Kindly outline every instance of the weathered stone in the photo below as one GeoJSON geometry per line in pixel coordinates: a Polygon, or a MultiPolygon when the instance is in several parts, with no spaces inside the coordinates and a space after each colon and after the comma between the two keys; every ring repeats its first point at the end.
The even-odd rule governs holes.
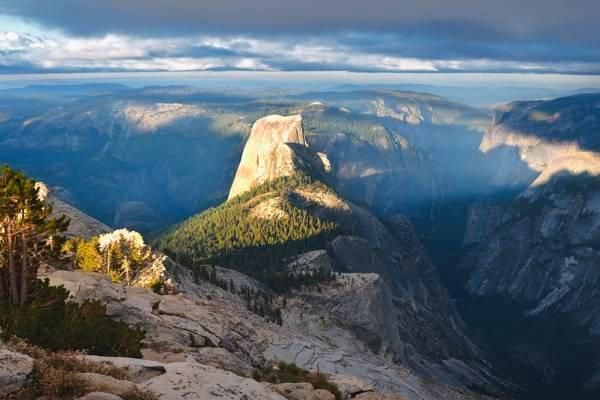
{"type": "MultiPolygon", "coordinates": [[[[172,279],[181,279],[183,294],[158,296],[146,290],[128,288],[113,284],[100,274],[71,271],[55,271],[48,276],[53,284],[72,288],[78,301],[88,297],[104,302],[113,317],[146,330],[145,344],[150,348],[142,350],[144,358],[164,363],[198,360],[245,375],[249,374],[252,366],[264,365],[267,359],[293,362],[306,369],[320,368],[322,372],[352,375],[373,383],[377,389],[406,394],[408,399],[462,398],[450,387],[422,380],[419,376],[373,353],[368,346],[376,348],[380,336],[390,340],[385,330],[394,325],[385,310],[391,309],[386,299],[390,296],[382,278],[376,274],[343,274],[329,284],[321,285],[321,291],[305,291],[294,293],[283,312],[284,322],[283,328],[268,322],[247,310],[242,299],[205,281],[195,283],[183,270],[173,269],[172,279]],[[207,338],[215,349],[193,347],[191,334],[207,338]]],[[[362,246],[350,245],[353,259],[359,263],[362,246]]],[[[445,371],[434,370],[440,380],[444,379],[445,371]]],[[[364,250],[370,252],[367,241],[364,250]]]]}
{"type": "Polygon", "coordinates": [[[292,262],[288,264],[288,271],[295,274],[310,274],[322,271],[329,273],[333,272],[333,270],[330,257],[328,255],[326,250],[314,250],[297,256],[292,262]]]}
{"type": "Polygon", "coordinates": [[[197,352],[192,354],[192,357],[198,362],[202,364],[208,365],[228,371],[232,372],[238,375],[249,377],[252,372],[252,367],[245,361],[223,348],[209,348],[199,348],[197,352]]]}
{"type": "Polygon", "coordinates": [[[251,379],[240,377],[230,372],[195,363],[175,363],[166,365],[166,373],[139,386],[141,389],[153,391],[161,400],[178,400],[184,398],[188,400],[221,400],[225,399],[238,400],[258,399],[265,400],[285,400],[282,396],[272,391],[267,387],[251,379]]]}
{"type": "Polygon", "coordinates": [[[33,359],[26,355],[2,348],[0,344],[0,397],[1,397],[14,392],[24,386],[27,382],[33,370],[34,364],[33,359]]]}
{"type": "Polygon", "coordinates": [[[323,173],[326,169],[323,163],[323,157],[314,152],[307,152],[307,146],[302,125],[302,119],[301,115],[287,116],[272,115],[256,121],[247,142],[230,191],[229,199],[247,191],[260,184],[279,177],[290,176],[300,171],[315,167],[323,173]]]}
{"type": "Polygon", "coordinates": [[[185,362],[187,358],[186,354],[181,352],[179,353],[175,353],[164,351],[158,351],[153,349],[147,348],[141,349],[143,359],[157,362],[164,363],[185,362]]]}
{"type": "Polygon", "coordinates": [[[310,400],[335,400],[335,395],[328,391],[323,389],[318,389],[314,391],[310,400]]]}
{"type": "Polygon", "coordinates": [[[192,347],[202,347],[206,346],[207,342],[206,338],[202,336],[192,334],[191,337],[192,347]]]}
{"type": "Polygon", "coordinates": [[[326,390],[320,389],[315,390],[312,384],[304,382],[302,383],[285,383],[273,385],[273,390],[280,394],[289,400],[335,400],[335,396],[330,392],[326,390]]]}
{"type": "Polygon", "coordinates": [[[137,388],[133,382],[116,379],[112,377],[95,373],[76,373],[75,376],[85,382],[88,387],[96,391],[104,392],[116,395],[122,396],[135,391],[137,388]]]}
{"type": "Polygon", "coordinates": [[[84,396],[79,398],[78,400],[123,400],[121,397],[113,394],[101,392],[91,392],[93,393],[89,393],[84,396]]]}
{"type": "Polygon", "coordinates": [[[273,385],[273,390],[285,397],[289,400],[308,400],[314,391],[312,384],[303,382],[304,383],[285,383],[273,385]]]}
{"type": "Polygon", "coordinates": [[[328,376],[328,380],[336,385],[340,391],[343,399],[353,398],[361,393],[374,392],[375,388],[371,385],[354,376],[342,375],[333,374],[328,376]]]}
{"type": "Polygon", "coordinates": [[[83,356],[83,358],[96,363],[104,363],[113,365],[119,368],[124,368],[128,372],[130,380],[136,383],[140,383],[165,373],[165,369],[162,363],[149,360],[120,357],[107,357],[88,355],[83,356]]]}
{"type": "Polygon", "coordinates": [[[406,398],[401,396],[393,395],[389,395],[377,393],[370,392],[368,393],[364,393],[356,395],[358,396],[353,397],[353,399],[358,400],[406,400],[406,398]]]}

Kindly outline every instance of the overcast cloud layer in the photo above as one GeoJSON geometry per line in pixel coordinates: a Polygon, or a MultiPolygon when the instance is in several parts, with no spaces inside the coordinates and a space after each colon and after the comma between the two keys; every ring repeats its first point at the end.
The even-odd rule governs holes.
{"type": "Polygon", "coordinates": [[[15,30],[0,28],[0,73],[92,71],[288,70],[314,70],[452,72],[478,71],[489,72],[551,72],[585,74],[600,74],[600,1],[596,0],[310,0],[297,1],[277,0],[220,0],[208,1],[174,0],[0,0],[0,14],[5,16],[4,21],[22,21],[19,26],[31,26],[31,30],[15,30]]]}

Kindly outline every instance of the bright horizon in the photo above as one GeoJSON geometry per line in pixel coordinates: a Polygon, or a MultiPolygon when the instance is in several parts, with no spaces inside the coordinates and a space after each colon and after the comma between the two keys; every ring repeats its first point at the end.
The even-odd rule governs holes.
{"type": "Polygon", "coordinates": [[[149,85],[186,85],[204,87],[217,87],[234,86],[242,83],[249,87],[265,87],[269,86],[302,87],[308,86],[326,88],[345,84],[368,85],[425,85],[455,87],[484,88],[516,87],[525,88],[548,88],[565,90],[588,89],[600,89],[600,76],[593,75],[501,73],[374,73],[343,71],[195,71],[191,72],[112,72],[24,74],[0,74],[0,88],[17,88],[39,84],[49,85],[58,84],[118,83],[134,87],[141,87],[149,85]]]}
{"type": "Polygon", "coordinates": [[[458,0],[450,2],[442,0],[373,0],[367,8],[361,0],[307,0],[303,2],[282,2],[278,0],[233,0],[225,2],[178,0],[75,1],[71,0],[0,0],[0,75],[43,74],[62,73],[236,71],[293,72],[325,71],[363,73],[496,73],[587,75],[596,81],[600,72],[600,30],[596,17],[600,12],[600,3],[593,0],[577,0],[571,3],[551,0],[508,0],[501,2],[458,0]]]}

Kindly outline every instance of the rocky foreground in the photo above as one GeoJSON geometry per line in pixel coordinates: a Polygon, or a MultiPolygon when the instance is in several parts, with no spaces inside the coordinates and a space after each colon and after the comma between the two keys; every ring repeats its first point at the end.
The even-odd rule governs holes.
{"type": "MultiPolygon", "coordinates": [[[[97,391],[86,395],[84,399],[117,399],[134,389],[150,391],[160,399],[297,399],[334,400],[334,395],[324,390],[315,390],[309,383],[272,385],[251,379],[253,368],[278,361],[294,362],[303,367],[318,369],[329,374],[329,380],[337,384],[345,399],[477,399],[483,397],[445,385],[423,380],[404,367],[393,364],[370,353],[348,328],[341,325],[319,307],[321,300],[369,290],[380,279],[374,274],[349,274],[320,288],[320,292],[307,292],[292,300],[286,309],[283,327],[270,323],[246,310],[240,298],[207,282],[195,283],[189,272],[168,260],[160,272],[169,276],[180,293],[169,295],[159,295],[141,287],[127,287],[111,283],[103,274],[58,270],[49,272],[47,276],[53,285],[63,285],[71,292],[74,301],[80,302],[86,299],[97,299],[106,305],[109,316],[146,329],[145,347],[142,359],[112,357],[82,356],[95,363],[110,363],[129,372],[128,380],[89,373],[79,374],[97,391]]],[[[0,351],[0,397],[27,385],[33,367],[33,359],[4,345],[0,351]]],[[[354,309],[362,316],[359,301],[354,309]]],[[[146,273],[153,274],[158,271],[155,266],[146,273]]],[[[219,273],[228,274],[222,268],[219,273]]],[[[238,279],[245,279],[238,273],[238,279]]]]}

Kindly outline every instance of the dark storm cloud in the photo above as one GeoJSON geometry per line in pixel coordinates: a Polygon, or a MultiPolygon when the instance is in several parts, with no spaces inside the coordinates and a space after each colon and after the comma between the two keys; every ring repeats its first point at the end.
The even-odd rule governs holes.
{"type": "Polygon", "coordinates": [[[430,33],[423,34],[407,33],[400,34],[392,33],[354,33],[352,34],[340,35],[335,38],[340,45],[349,46],[358,51],[379,54],[396,55],[401,54],[406,57],[438,59],[457,59],[486,58],[505,61],[512,60],[525,60],[537,62],[554,62],[569,61],[596,62],[600,61],[600,44],[596,45],[571,44],[539,40],[488,41],[476,36],[468,40],[453,37],[435,36],[430,33]]]}
{"type": "MultiPolygon", "coordinates": [[[[71,38],[100,38],[115,34],[134,39],[181,40],[167,47],[140,42],[145,51],[131,51],[123,56],[117,55],[106,65],[88,62],[82,68],[166,69],[181,68],[232,69],[328,70],[375,71],[411,70],[424,71],[520,71],[530,69],[537,72],[600,73],[600,0],[255,0],[0,0],[0,14],[13,16],[51,28],[58,28],[71,38]],[[200,35],[221,38],[225,43],[197,43],[200,35]],[[122,58],[130,62],[116,62],[122,58]]],[[[81,58],[75,50],[67,62],[49,51],[58,68],[68,68],[81,58]]],[[[33,54],[28,60],[35,63],[39,54],[33,54]]],[[[12,68],[8,59],[3,68],[12,68]]]]}
{"type": "Polygon", "coordinates": [[[63,28],[75,34],[92,35],[113,32],[141,34],[177,34],[216,31],[247,33],[264,33],[285,32],[308,33],[347,30],[417,31],[421,29],[456,36],[486,38],[545,38],[592,43],[597,42],[600,32],[600,2],[595,0],[359,0],[134,0],[4,0],[0,8],[5,13],[26,17],[51,26],[63,28]]]}

